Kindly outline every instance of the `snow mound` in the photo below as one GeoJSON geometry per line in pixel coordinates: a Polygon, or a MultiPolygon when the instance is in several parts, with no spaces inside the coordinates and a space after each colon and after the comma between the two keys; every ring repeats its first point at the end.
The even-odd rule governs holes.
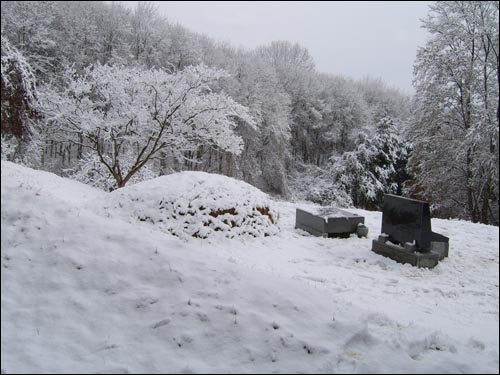
{"type": "Polygon", "coordinates": [[[162,230],[185,239],[192,237],[205,239],[218,237],[233,238],[239,236],[266,237],[279,233],[278,218],[278,211],[272,207],[269,197],[258,189],[244,182],[225,176],[200,172],[180,172],[150,180],[117,190],[106,197],[106,208],[111,214],[119,212],[131,219],[151,223],[162,230]]]}

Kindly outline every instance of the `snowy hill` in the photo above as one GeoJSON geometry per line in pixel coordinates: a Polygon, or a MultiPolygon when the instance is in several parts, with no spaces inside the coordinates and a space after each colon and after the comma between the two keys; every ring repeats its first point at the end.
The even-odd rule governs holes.
{"type": "MultiPolygon", "coordinates": [[[[81,372],[104,373],[159,373],[226,372],[265,373],[279,372],[338,373],[499,373],[499,230],[495,227],[450,220],[432,220],[433,230],[450,237],[450,256],[431,271],[398,264],[371,252],[371,240],[380,233],[380,213],[352,210],[365,216],[370,232],[368,239],[328,239],[312,237],[293,228],[295,208],[309,206],[282,202],[272,202],[279,214],[279,233],[268,237],[203,240],[195,237],[185,241],[163,231],[147,222],[134,222],[113,213],[112,195],[48,173],[32,170],[2,161],[1,194],[1,308],[2,314],[1,373],[81,372]],[[110,201],[108,211],[96,209],[97,203],[110,201]]],[[[148,190],[148,181],[140,188],[148,190]]],[[[177,182],[188,183],[189,177],[177,182]]]]}

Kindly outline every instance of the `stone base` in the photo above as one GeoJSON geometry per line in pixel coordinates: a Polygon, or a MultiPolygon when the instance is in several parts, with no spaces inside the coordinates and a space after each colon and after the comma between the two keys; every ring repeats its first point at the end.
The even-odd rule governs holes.
{"type": "Polygon", "coordinates": [[[407,243],[404,247],[388,242],[388,236],[382,234],[377,240],[373,240],[372,245],[372,251],[376,253],[390,258],[399,263],[408,264],[421,268],[432,268],[436,266],[438,262],[448,256],[449,248],[448,243],[442,242],[431,242],[431,248],[429,252],[420,252],[412,245],[407,243]]]}
{"type": "Polygon", "coordinates": [[[296,222],[295,228],[303,230],[315,236],[320,237],[328,237],[328,233],[325,233],[309,226],[303,224],[299,222],[296,222]]]}
{"type": "Polygon", "coordinates": [[[431,242],[431,251],[436,253],[439,254],[439,260],[443,259],[449,255],[449,243],[447,242],[431,242]]]}

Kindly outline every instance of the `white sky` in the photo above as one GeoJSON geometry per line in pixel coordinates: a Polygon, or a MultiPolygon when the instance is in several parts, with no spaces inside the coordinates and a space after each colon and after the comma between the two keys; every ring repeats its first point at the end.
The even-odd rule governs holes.
{"type": "MultiPolygon", "coordinates": [[[[253,48],[259,45],[268,44],[274,40],[285,40],[298,43],[307,48],[314,59],[318,71],[359,79],[367,75],[381,79],[390,85],[397,87],[408,93],[414,92],[411,85],[413,68],[417,47],[425,45],[426,31],[420,27],[420,20],[427,15],[429,2],[410,1],[336,2],[309,1],[289,2],[265,2],[251,1],[241,2],[219,1],[157,1],[161,13],[172,22],[177,22],[193,31],[203,33],[217,40],[226,41],[236,47],[253,48]]],[[[134,7],[136,2],[125,2],[126,5],[134,7]]]]}

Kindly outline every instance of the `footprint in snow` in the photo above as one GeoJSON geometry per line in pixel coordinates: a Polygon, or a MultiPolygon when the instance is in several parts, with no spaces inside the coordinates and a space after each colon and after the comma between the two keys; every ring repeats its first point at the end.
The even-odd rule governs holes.
{"type": "Polygon", "coordinates": [[[95,351],[94,351],[89,354],[94,354],[100,352],[119,348],[119,346],[117,344],[109,343],[106,341],[100,344],[95,351]]]}
{"type": "Polygon", "coordinates": [[[170,319],[164,319],[157,322],[152,325],[151,326],[152,329],[156,329],[163,326],[168,325],[170,323],[170,319]]]}
{"type": "Polygon", "coordinates": [[[208,322],[209,320],[209,319],[208,315],[202,313],[198,313],[196,314],[200,321],[203,322],[208,322]]]}
{"type": "Polygon", "coordinates": [[[158,302],[160,300],[156,298],[147,297],[143,297],[137,302],[135,307],[138,309],[141,309],[154,304],[158,302]]]}

